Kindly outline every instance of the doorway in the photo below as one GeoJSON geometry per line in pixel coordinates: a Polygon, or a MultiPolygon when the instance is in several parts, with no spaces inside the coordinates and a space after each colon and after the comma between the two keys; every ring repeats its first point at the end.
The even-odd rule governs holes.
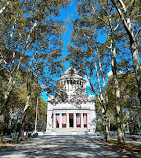
{"type": "Polygon", "coordinates": [[[73,127],[73,114],[69,114],[69,127],[73,127]]]}

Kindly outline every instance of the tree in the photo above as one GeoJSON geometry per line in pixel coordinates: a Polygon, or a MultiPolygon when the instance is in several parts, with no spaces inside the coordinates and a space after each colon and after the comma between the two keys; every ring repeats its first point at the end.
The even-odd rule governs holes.
{"type": "MultiPolygon", "coordinates": [[[[138,127],[138,119],[140,119],[140,117],[141,113],[139,100],[137,96],[138,92],[137,85],[137,81],[136,83],[134,71],[129,70],[129,71],[126,72],[126,71],[123,72],[118,74],[117,77],[119,84],[119,86],[121,94],[121,114],[122,124],[122,128],[124,128],[124,131],[129,132],[129,127],[131,130],[131,124],[132,125],[138,127]]],[[[108,94],[107,94],[110,100],[109,104],[110,108],[110,113],[113,113],[113,109],[112,107],[115,100],[114,90],[114,86],[113,75],[109,77],[108,82],[106,87],[107,91],[108,94]]],[[[132,128],[132,129],[136,129],[134,128],[132,128]]]]}
{"type": "MultiPolygon", "coordinates": [[[[124,142],[124,138],[122,132],[121,122],[120,115],[120,95],[119,84],[117,78],[117,72],[119,71],[119,67],[117,67],[117,59],[118,58],[121,63],[122,59],[122,53],[124,52],[123,47],[124,49],[123,44],[125,44],[124,38],[121,40],[122,35],[124,35],[120,26],[118,22],[119,21],[118,16],[115,19],[115,14],[113,10],[112,4],[107,1],[101,1],[99,0],[94,2],[92,1],[86,1],[80,2],[78,8],[78,12],[80,16],[80,20],[78,17],[74,22],[73,29],[72,37],[72,41],[75,45],[74,50],[73,47],[68,46],[70,51],[72,48],[71,54],[76,54],[73,57],[75,61],[74,66],[76,62],[80,64],[79,68],[86,71],[96,69],[96,75],[98,78],[99,90],[101,100],[102,100],[107,103],[108,99],[106,102],[106,95],[104,95],[103,100],[101,97],[103,94],[107,94],[104,91],[104,77],[102,76],[104,71],[99,72],[97,68],[96,62],[96,60],[99,67],[99,70],[101,70],[100,66],[101,62],[103,62],[107,68],[108,70],[112,69],[113,75],[114,75],[115,91],[116,100],[115,101],[115,110],[117,118],[117,122],[118,138],[119,142],[124,142]],[[97,32],[101,32],[105,34],[106,36],[106,42],[102,44],[101,42],[101,44],[96,40],[97,38],[97,32]],[[97,55],[92,55],[91,54],[98,51],[101,48],[102,51],[98,55],[99,57],[100,55],[100,60],[105,60],[105,62],[102,61],[99,62],[97,55]],[[111,60],[111,68],[110,68],[106,65],[106,61],[109,65],[111,60]],[[91,66],[91,68],[86,68],[85,65],[92,65],[91,66]],[[79,56],[80,53],[81,55],[78,60],[77,60],[75,56],[79,56]],[[100,82],[103,83],[103,88],[101,88],[100,82]],[[100,81],[99,77],[101,75],[102,79],[100,81]],[[87,61],[90,61],[85,64],[87,59],[87,61]],[[117,54],[118,53],[119,58],[118,56],[117,58],[117,54]],[[93,58],[93,60],[89,60],[93,58]],[[103,58],[105,57],[106,59],[103,58]]],[[[126,60],[124,60],[124,63],[126,63],[126,60]]],[[[91,84],[90,80],[89,78],[89,81],[91,84]]]]}
{"type": "MultiPolygon", "coordinates": [[[[32,58],[37,50],[38,50],[39,57],[42,53],[43,55],[42,51],[44,51],[48,54],[52,54],[52,58],[48,58],[48,62],[51,64],[46,65],[51,67],[50,71],[54,72],[56,70],[55,67],[59,62],[52,60],[60,56],[62,45],[63,44],[60,39],[62,32],[64,29],[62,26],[62,22],[57,20],[56,18],[59,14],[59,8],[66,5],[70,1],[46,1],[42,2],[38,1],[10,1],[10,5],[9,5],[0,13],[2,26],[1,33],[1,41],[0,56],[1,54],[0,64],[2,69],[6,69],[9,77],[8,82],[6,86],[6,90],[3,97],[3,101],[1,105],[1,110],[0,114],[2,119],[3,120],[4,115],[7,104],[11,93],[14,87],[17,82],[17,77],[19,73],[20,68],[28,65],[32,59],[32,58]],[[8,51],[9,56],[5,55],[8,51]]],[[[3,121],[0,120],[1,126],[3,126],[3,121]]],[[[3,6],[5,6],[5,2],[2,2],[3,6]]],[[[0,132],[2,135],[2,131],[0,128],[0,132]]],[[[32,71],[32,74],[36,75],[38,74],[34,74],[32,71]]]]}
{"type": "Polygon", "coordinates": [[[105,95],[105,77],[104,70],[106,70],[103,64],[102,60],[104,57],[102,50],[102,45],[96,41],[97,35],[95,31],[94,21],[88,16],[83,14],[87,11],[89,15],[89,11],[87,10],[88,6],[88,5],[83,6],[80,5],[78,10],[81,15],[83,16],[79,19],[77,18],[73,23],[72,41],[75,45],[76,47],[69,45],[68,46],[69,53],[68,58],[73,66],[77,67],[77,68],[83,75],[87,77],[90,83],[91,89],[93,93],[97,96],[101,106],[101,111],[103,114],[104,135],[105,140],[108,141],[109,137],[107,123],[106,114],[108,107],[107,108],[108,103],[108,99],[105,95]],[[94,82],[97,77],[97,83],[94,84],[94,82]],[[96,84],[97,84],[97,88],[96,89],[96,84]],[[101,49],[100,51],[98,50],[101,49]]]}
{"type": "Polygon", "coordinates": [[[140,6],[140,2],[138,1],[133,0],[125,2],[121,1],[123,0],[118,0],[116,3],[115,0],[111,0],[111,1],[116,9],[120,17],[120,19],[122,22],[125,30],[128,36],[130,43],[130,48],[132,56],[133,64],[136,78],[138,87],[138,96],[140,100],[140,105],[141,103],[141,68],[139,58],[139,53],[139,34],[141,29],[140,25],[139,10],[138,6],[140,6]]]}
{"type": "MultiPolygon", "coordinates": [[[[10,134],[13,133],[20,132],[20,123],[22,118],[24,106],[26,101],[27,95],[27,91],[25,82],[23,78],[23,76],[19,76],[18,79],[19,80],[20,80],[19,86],[20,84],[20,88],[14,88],[10,97],[10,101],[7,108],[8,109],[6,114],[5,117],[4,129],[4,133],[10,134]]],[[[40,122],[43,130],[45,127],[44,128],[46,121],[46,102],[40,97],[41,91],[42,93],[40,86],[36,84],[35,83],[31,96],[30,103],[30,107],[27,113],[27,115],[25,121],[25,130],[29,131],[34,129],[35,113],[36,102],[37,94],[39,99],[38,114],[38,122],[40,122]],[[42,120],[40,119],[41,117],[42,119],[42,120]]]]}

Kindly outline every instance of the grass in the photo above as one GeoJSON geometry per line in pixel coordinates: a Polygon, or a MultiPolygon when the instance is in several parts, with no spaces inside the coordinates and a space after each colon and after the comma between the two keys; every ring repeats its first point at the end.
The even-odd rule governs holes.
{"type": "Polygon", "coordinates": [[[0,146],[10,146],[16,144],[17,144],[17,140],[10,140],[6,141],[3,141],[2,145],[1,143],[0,146]]]}
{"type": "MultiPolygon", "coordinates": [[[[132,153],[136,155],[137,156],[141,157],[141,145],[136,145],[129,143],[122,144],[118,143],[118,141],[114,139],[110,139],[108,143],[112,149],[116,149],[119,148],[123,150],[121,151],[127,151],[132,153]]],[[[105,141],[101,138],[97,139],[103,142],[105,141]]]]}
{"type": "MultiPolygon", "coordinates": [[[[6,148],[8,146],[12,146],[16,144],[18,144],[20,143],[16,141],[18,140],[10,140],[6,141],[2,141],[4,142],[1,144],[0,143],[0,147],[4,146],[3,147],[5,146],[6,148]]],[[[30,139],[26,139],[22,141],[19,142],[22,143],[27,142],[33,140],[29,138],[30,139]]]]}
{"type": "Polygon", "coordinates": [[[133,153],[138,156],[141,157],[141,146],[132,144],[131,143],[119,144],[118,141],[111,139],[110,139],[109,143],[113,144],[111,145],[116,145],[118,147],[126,150],[132,153],[133,153]]]}

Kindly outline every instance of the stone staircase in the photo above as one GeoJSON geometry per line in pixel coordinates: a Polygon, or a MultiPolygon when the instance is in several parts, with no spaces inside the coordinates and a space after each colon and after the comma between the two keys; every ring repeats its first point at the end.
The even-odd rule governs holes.
{"type": "Polygon", "coordinates": [[[50,134],[53,135],[83,135],[88,133],[90,131],[86,128],[81,129],[83,128],[56,128],[55,130],[54,128],[50,134]]]}

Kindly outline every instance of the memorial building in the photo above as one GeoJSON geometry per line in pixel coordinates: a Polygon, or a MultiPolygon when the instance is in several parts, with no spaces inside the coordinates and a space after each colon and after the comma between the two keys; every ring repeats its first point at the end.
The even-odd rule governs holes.
{"type": "Polygon", "coordinates": [[[83,77],[79,75],[78,71],[71,67],[69,69],[65,71],[62,75],[57,81],[57,91],[56,96],[49,96],[48,99],[47,120],[47,125],[46,132],[47,134],[56,135],[68,135],[87,134],[95,134],[96,124],[96,123],[95,100],[93,95],[87,95],[86,88],[86,81],[83,77]]]}

